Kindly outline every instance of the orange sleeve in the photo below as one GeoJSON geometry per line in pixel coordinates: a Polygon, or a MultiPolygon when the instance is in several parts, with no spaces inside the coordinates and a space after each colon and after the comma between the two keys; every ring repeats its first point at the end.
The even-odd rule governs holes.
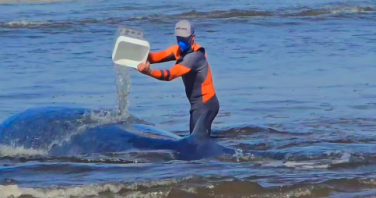
{"type": "Polygon", "coordinates": [[[169,70],[152,70],[150,76],[151,76],[159,80],[166,81],[170,81],[187,73],[190,71],[191,71],[191,69],[187,67],[180,64],[176,64],[169,70]]]}
{"type": "Polygon", "coordinates": [[[157,52],[150,52],[148,57],[148,61],[152,64],[156,63],[160,63],[169,61],[176,60],[176,58],[174,54],[175,46],[173,46],[165,50],[157,52]]]}

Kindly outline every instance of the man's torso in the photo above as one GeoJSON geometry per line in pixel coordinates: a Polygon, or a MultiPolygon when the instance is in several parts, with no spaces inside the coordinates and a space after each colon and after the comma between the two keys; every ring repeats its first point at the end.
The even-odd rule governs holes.
{"type": "Polygon", "coordinates": [[[191,69],[191,71],[181,77],[185,86],[186,95],[192,105],[204,103],[214,96],[215,96],[215,92],[213,82],[211,70],[206,57],[204,48],[199,48],[194,51],[189,53],[185,55],[181,55],[179,60],[177,60],[176,64],[181,64],[191,69]]]}
{"type": "MultiPolygon", "coordinates": [[[[195,43],[191,47],[192,49],[187,53],[182,54],[178,45],[174,45],[163,51],[152,53],[148,60],[152,63],[160,63],[169,61],[176,60],[176,65],[174,66],[179,65],[178,69],[189,70],[189,72],[181,76],[184,83],[187,97],[192,106],[201,104],[205,103],[211,99],[216,95],[215,93],[212,76],[211,70],[206,57],[205,49],[195,43]]],[[[162,72],[162,79],[165,75],[169,76],[171,74],[162,72]]],[[[174,71],[179,73],[181,71],[174,71]]]]}

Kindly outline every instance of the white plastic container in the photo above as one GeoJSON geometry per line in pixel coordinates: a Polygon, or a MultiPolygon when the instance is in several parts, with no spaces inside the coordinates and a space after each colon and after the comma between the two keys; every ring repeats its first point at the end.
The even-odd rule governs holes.
{"type": "Polygon", "coordinates": [[[112,57],[113,63],[121,65],[136,68],[140,63],[144,63],[147,61],[148,55],[150,51],[150,44],[143,36],[143,31],[132,28],[126,27],[122,27],[119,32],[119,35],[117,39],[113,50],[112,57]]]}

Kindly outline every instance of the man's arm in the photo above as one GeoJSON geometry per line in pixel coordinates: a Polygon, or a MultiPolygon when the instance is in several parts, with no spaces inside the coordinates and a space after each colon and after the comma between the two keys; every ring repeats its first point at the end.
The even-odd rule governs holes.
{"type": "Polygon", "coordinates": [[[170,81],[178,77],[182,76],[186,74],[192,70],[194,70],[195,66],[198,63],[196,62],[206,58],[200,53],[190,53],[185,56],[183,60],[175,64],[171,69],[167,70],[151,70],[150,67],[150,63],[148,62],[145,64],[141,63],[138,67],[138,71],[139,71],[144,74],[148,75],[156,79],[164,81],[170,81]]]}
{"type": "Polygon", "coordinates": [[[172,46],[167,49],[162,51],[156,52],[150,52],[148,57],[148,61],[152,64],[156,63],[160,63],[169,61],[176,60],[174,53],[175,49],[176,51],[176,46],[172,46]]]}
{"type": "Polygon", "coordinates": [[[149,70],[151,71],[147,74],[150,76],[162,81],[170,81],[185,74],[186,74],[191,71],[191,68],[188,67],[181,64],[176,64],[169,70],[149,70]]]}

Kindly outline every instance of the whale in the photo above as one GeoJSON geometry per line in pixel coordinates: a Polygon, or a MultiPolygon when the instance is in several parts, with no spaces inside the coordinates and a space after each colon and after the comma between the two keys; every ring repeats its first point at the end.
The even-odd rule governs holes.
{"type": "Polygon", "coordinates": [[[131,150],[150,151],[166,150],[173,151],[175,159],[180,160],[197,160],[216,157],[223,155],[232,155],[236,154],[236,150],[222,145],[211,138],[205,125],[205,121],[208,117],[210,110],[203,113],[197,122],[191,134],[182,137],[170,132],[157,129],[149,125],[142,123],[137,119],[133,119],[129,118],[121,121],[105,122],[93,118],[91,109],[66,107],[41,107],[27,110],[10,117],[0,124],[0,145],[4,145],[14,147],[22,147],[28,149],[35,149],[47,151],[47,155],[54,156],[70,156],[101,153],[116,152],[122,152],[131,150]]]}

